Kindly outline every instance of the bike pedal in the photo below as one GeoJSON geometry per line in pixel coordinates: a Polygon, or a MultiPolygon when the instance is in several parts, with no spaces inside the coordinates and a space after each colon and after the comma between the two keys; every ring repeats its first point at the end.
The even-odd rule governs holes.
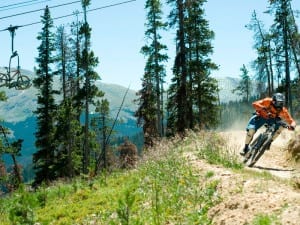
{"type": "Polygon", "coordinates": [[[243,156],[248,160],[249,159],[251,155],[250,151],[249,151],[243,156]]]}
{"type": "Polygon", "coordinates": [[[239,154],[242,156],[245,156],[246,153],[243,151],[242,150],[239,154]]]}

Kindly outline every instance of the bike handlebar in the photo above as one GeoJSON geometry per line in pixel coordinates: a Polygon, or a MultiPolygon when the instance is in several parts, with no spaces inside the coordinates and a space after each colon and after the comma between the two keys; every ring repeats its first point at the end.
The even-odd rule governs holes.
{"type": "Polygon", "coordinates": [[[276,123],[283,127],[288,129],[289,130],[293,130],[291,131],[295,130],[295,127],[290,125],[285,122],[281,120],[277,121],[276,123]]]}
{"type": "MultiPolygon", "coordinates": [[[[274,125],[277,124],[280,126],[281,126],[290,130],[295,130],[295,127],[291,126],[285,122],[280,119],[276,119],[274,125]]],[[[268,124],[268,122],[266,125],[267,127],[272,126],[272,124],[268,124]]]]}

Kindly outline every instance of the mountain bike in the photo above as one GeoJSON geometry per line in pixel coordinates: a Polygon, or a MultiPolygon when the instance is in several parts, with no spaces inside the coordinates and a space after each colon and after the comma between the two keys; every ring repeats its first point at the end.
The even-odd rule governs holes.
{"type": "Polygon", "coordinates": [[[285,128],[291,128],[290,126],[281,120],[275,120],[275,123],[269,124],[268,123],[264,125],[265,127],[265,131],[260,134],[250,143],[248,152],[245,154],[243,163],[244,162],[247,166],[252,167],[259,160],[266,150],[270,145],[272,141],[272,139],[276,131],[275,127],[279,125],[279,126],[283,126],[285,128]]]}
{"type": "Polygon", "coordinates": [[[6,73],[1,73],[0,71],[0,87],[1,87],[5,86],[9,88],[13,88],[13,87],[17,90],[22,90],[27,89],[31,86],[31,82],[28,76],[21,74],[21,72],[19,64],[19,57],[17,52],[15,51],[10,58],[9,63],[9,67],[4,67],[6,71],[6,73]],[[12,71],[11,68],[11,61],[13,57],[17,57],[17,69],[12,71]]]}

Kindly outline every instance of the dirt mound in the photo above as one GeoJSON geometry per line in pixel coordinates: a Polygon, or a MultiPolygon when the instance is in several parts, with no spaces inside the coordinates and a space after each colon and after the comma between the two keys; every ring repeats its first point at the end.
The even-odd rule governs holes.
{"type": "MultiPolygon", "coordinates": [[[[245,173],[236,173],[216,165],[207,164],[206,162],[194,158],[193,163],[200,171],[213,171],[215,175],[210,179],[215,179],[219,181],[218,192],[222,199],[221,203],[210,209],[209,216],[212,220],[214,225],[229,225],[252,224],[263,224],[256,221],[267,219],[271,219],[272,224],[281,224],[298,225],[300,220],[300,180],[297,187],[297,181],[300,177],[300,168],[292,158],[298,155],[300,147],[300,136],[295,132],[284,130],[280,136],[272,143],[270,150],[266,152],[253,168],[245,168],[245,173]],[[275,176],[270,179],[269,173],[275,176]],[[255,175],[256,172],[262,175],[255,175]]],[[[221,134],[227,142],[226,145],[227,151],[238,155],[244,143],[246,132],[242,130],[236,131],[221,132],[221,134]]]]}
{"type": "MultiPolygon", "coordinates": [[[[265,167],[265,169],[269,169],[269,171],[275,175],[282,177],[291,177],[291,172],[297,169],[300,170],[300,127],[294,133],[286,129],[282,131],[280,135],[272,144],[269,151],[266,151],[260,160],[256,163],[256,167],[265,167]]],[[[243,147],[246,133],[246,131],[240,130],[221,132],[221,136],[227,141],[227,148],[234,152],[238,154],[243,147]]],[[[257,137],[262,130],[258,130],[254,137],[257,137]]]]}
{"type": "MultiPolygon", "coordinates": [[[[253,174],[250,171],[258,169],[258,168],[245,168],[251,173],[237,173],[218,165],[209,164],[204,160],[199,160],[196,155],[190,154],[186,156],[194,167],[198,169],[200,175],[204,171],[212,171],[214,175],[209,179],[218,181],[218,194],[222,200],[221,202],[210,209],[208,215],[212,222],[213,225],[235,225],[258,224],[263,224],[256,221],[266,218],[271,220],[273,222],[267,224],[299,225],[300,217],[300,191],[290,185],[288,181],[285,181],[286,178],[276,178],[272,179],[266,175],[266,177],[253,174]]],[[[266,171],[265,169],[260,169],[261,172],[266,171]]],[[[235,131],[233,136],[235,136],[237,134],[235,131]]]]}
{"type": "Polygon", "coordinates": [[[288,150],[288,156],[289,158],[294,160],[296,162],[300,162],[300,134],[298,133],[296,133],[291,139],[289,142],[287,150],[288,150]]]}
{"type": "Polygon", "coordinates": [[[250,179],[242,179],[235,176],[230,176],[231,180],[234,180],[231,185],[222,187],[221,191],[223,199],[222,203],[214,207],[209,211],[209,215],[213,220],[213,224],[224,225],[229,225],[252,224],[256,220],[263,217],[268,217],[277,222],[277,224],[284,224],[297,225],[300,220],[300,193],[291,190],[285,185],[278,184],[278,182],[268,180],[250,179]]]}

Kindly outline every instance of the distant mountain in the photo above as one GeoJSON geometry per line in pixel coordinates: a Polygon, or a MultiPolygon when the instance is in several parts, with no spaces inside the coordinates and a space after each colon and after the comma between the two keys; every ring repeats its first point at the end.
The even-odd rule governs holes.
{"type": "MultiPolygon", "coordinates": [[[[33,116],[33,112],[36,108],[37,104],[36,94],[37,96],[37,90],[33,85],[29,89],[23,90],[16,90],[12,87],[11,89],[3,87],[0,90],[4,90],[8,98],[7,102],[0,102],[0,118],[7,122],[14,123],[26,120],[28,118],[33,116]]],[[[121,105],[122,100],[126,92],[127,88],[123,87],[119,85],[112,84],[108,84],[98,81],[97,80],[96,84],[100,90],[102,90],[105,94],[105,98],[109,100],[111,112],[112,116],[115,116],[121,105]]],[[[133,113],[137,108],[133,101],[137,98],[134,90],[129,90],[126,96],[120,115],[121,118],[126,120],[129,119],[133,119],[133,113]]],[[[57,76],[54,79],[54,89],[58,89],[60,82],[57,76]]],[[[24,70],[21,72],[28,76],[32,79],[34,76],[32,72],[24,70]]],[[[0,72],[3,72],[3,68],[0,68],[0,72]]]]}
{"type": "Polygon", "coordinates": [[[227,77],[223,76],[225,77],[216,77],[216,79],[217,79],[220,91],[219,94],[220,102],[225,103],[231,101],[236,101],[241,100],[241,96],[236,94],[237,93],[232,93],[232,89],[233,90],[239,85],[240,79],[231,77],[227,77]]]}
{"type": "MultiPolygon", "coordinates": [[[[37,106],[37,90],[33,85],[29,89],[23,90],[17,90],[14,88],[1,87],[0,90],[5,92],[8,99],[4,102],[0,102],[0,119],[4,121],[1,125],[7,127],[12,131],[11,140],[22,139],[24,140],[21,153],[23,157],[18,157],[18,161],[23,165],[30,165],[32,154],[36,151],[35,146],[36,118],[34,112],[37,106]]],[[[118,136],[125,136],[130,137],[136,135],[141,132],[141,128],[136,126],[136,118],[134,117],[134,113],[138,107],[134,103],[134,99],[137,99],[135,90],[128,90],[124,103],[118,117],[123,122],[116,124],[114,130],[116,130],[118,136]]],[[[127,88],[113,84],[106,84],[97,80],[96,84],[99,89],[105,93],[104,98],[109,100],[111,112],[111,117],[115,118],[121,106],[122,101],[127,90],[127,88]]],[[[58,89],[60,86],[60,81],[57,75],[54,79],[54,89],[58,89]]],[[[33,72],[22,70],[22,74],[29,76],[32,80],[34,76],[33,72]]],[[[4,159],[9,165],[11,162],[10,156],[5,155],[4,159]]],[[[91,114],[93,114],[94,107],[91,107],[91,114]]],[[[4,68],[0,68],[0,72],[4,72],[4,68]]],[[[57,98],[57,102],[61,99],[57,98]]]]}

